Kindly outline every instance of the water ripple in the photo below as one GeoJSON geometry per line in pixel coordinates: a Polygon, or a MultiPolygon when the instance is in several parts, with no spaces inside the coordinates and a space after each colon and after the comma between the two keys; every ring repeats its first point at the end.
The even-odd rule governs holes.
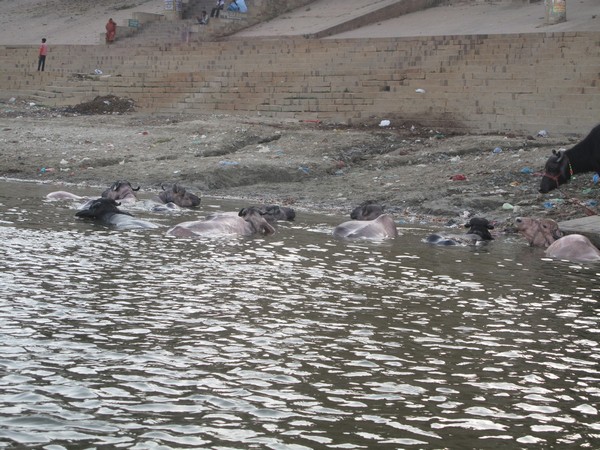
{"type": "MultiPolygon", "coordinates": [[[[0,214],[1,261],[0,282],[0,444],[57,448],[105,446],[128,448],[435,448],[446,447],[517,448],[527,445],[595,447],[600,435],[596,397],[600,346],[597,301],[599,273],[593,267],[567,266],[531,257],[532,249],[497,240],[490,249],[430,249],[420,241],[429,230],[413,228],[393,242],[368,244],[335,240],[327,232],[338,219],[299,215],[294,226],[282,225],[273,239],[190,240],[165,238],[161,230],[120,232],[75,221],[72,208],[32,202],[36,207],[17,205],[0,196],[7,208],[0,214]]],[[[31,187],[31,195],[42,197],[43,187],[31,187]]]]}

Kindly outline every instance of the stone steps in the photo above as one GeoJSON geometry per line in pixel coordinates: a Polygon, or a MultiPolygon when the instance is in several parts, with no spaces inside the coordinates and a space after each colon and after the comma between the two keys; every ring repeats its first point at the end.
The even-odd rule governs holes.
{"type": "Polygon", "coordinates": [[[35,72],[36,49],[14,46],[0,48],[0,93],[8,98],[25,91],[56,105],[72,104],[101,95],[111,94],[133,98],[140,109],[164,112],[198,112],[215,111],[316,119],[346,122],[364,120],[370,116],[399,115],[435,125],[452,123],[456,128],[483,131],[518,130],[553,127],[584,132],[593,126],[600,116],[599,54],[600,33],[539,34],[504,36],[459,36],[358,40],[312,40],[302,39],[210,42],[185,46],[92,47],[54,46],[43,74],[35,72]],[[91,79],[79,78],[75,74],[92,74],[97,67],[104,73],[91,79]]]}

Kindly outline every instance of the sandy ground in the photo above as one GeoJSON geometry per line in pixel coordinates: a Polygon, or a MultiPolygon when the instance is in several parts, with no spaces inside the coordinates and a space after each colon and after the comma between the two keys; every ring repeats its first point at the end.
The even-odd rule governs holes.
{"type": "Polygon", "coordinates": [[[142,186],[143,192],[158,192],[162,183],[178,182],[203,196],[246,199],[249,204],[275,203],[305,210],[347,214],[356,205],[368,199],[378,200],[402,223],[458,223],[470,216],[484,216],[505,227],[518,215],[548,216],[561,220],[597,213],[598,188],[592,183],[592,174],[581,176],[560,191],[542,195],[537,192],[540,180],[538,172],[553,149],[569,147],[578,139],[509,135],[449,135],[443,130],[430,130],[413,123],[392,122],[387,128],[377,123],[351,128],[315,123],[220,115],[210,115],[195,118],[136,114],[77,115],[17,102],[0,105],[0,144],[3,150],[0,165],[0,175],[12,179],[22,179],[56,183],[57,189],[76,190],[78,185],[97,186],[99,192],[117,180],[125,179],[142,186]]]}
{"type": "MultiPolygon", "coordinates": [[[[383,203],[401,222],[459,222],[468,216],[485,216],[505,226],[517,215],[541,215],[568,220],[597,212],[598,189],[592,182],[592,174],[583,175],[562,189],[543,196],[538,193],[539,173],[552,149],[567,148],[583,136],[570,139],[554,137],[549,129],[549,137],[488,135],[482,136],[453,136],[445,130],[425,129],[415,122],[397,122],[393,117],[389,127],[380,127],[378,122],[354,128],[252,117],[214,116],[191,117],[146,115],[138,113],[82,115],[30,105],[28,99],[0,99],[0,142],[1,146],[0,177],[58,183],[58,188],[76,188],[77,184],[97,186],[99,191],[119,179],[126,179],[148,191],[159,191],[161,183],[176,181],[206,196],[245,198],[250,203],[278,203],[302,209],[345,213],[364,200],[373,199],[383,203]]],[[[102,2],[62,0],[0,0],[0,43],[38,44],[41,35],[47,36],[51,45],[65,43],[96,44],[109,16],[119,21],[130,17],[133,10],[160,12],[164,4],[155,0],[106,0],[102,2]]],[[[431,21],[434,14],[450,17],[448,9],[433,8],[423,20],[431,21]]],[[[457,19],[445,21],[448,26],[457,26],[457,19]]],[[[464,20],[473,22],[468,14],[460,13],[464,20]]],[[[507,22],[505,32],[515,32],[507,22]]],[[[598,20],[588,13],[588,22],[598,20]]],[[[386,28],[383,21],[378,30],[386,28]]],[[[498,21],[500,9],[495,10],[498,21]]]]}

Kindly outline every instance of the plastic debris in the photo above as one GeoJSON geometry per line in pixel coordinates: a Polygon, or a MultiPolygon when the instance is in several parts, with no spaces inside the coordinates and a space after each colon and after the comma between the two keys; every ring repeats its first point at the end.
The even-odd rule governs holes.
{"type": "Polygon", "coordinates": [[[414,91],[417,93],[424,94],[426,91],[423,89],[419,88],[414,91]]]}
{"type": "Polygon", "coordinates": [[[452,181],[463,181],[467,180],[466,176],[462,174],[457,174],[450,177],[451,182],[452,181]]]}
{"type": "Polygon", "coordinates": [[[308,167],[301,166],[297,168],[299,169],[298,170],[304,173],[305,174],[309,174],[309,172],[310,172],[308,167]]]}
{"type": "Polygon", "coordinates": [[[594,207],[598,205],[598,202],[595,200],[589,200],[585,202],[586,206],[592,206],[594,207]]]}
{"type": "Polygon", "coordinates": [[[598,184],[600,180],[600,175],[597,173],[595,173],[592,178],[592,182],[595,184],[598,184]]]}
{"type": "Polygon", "coordinates": [[[537,135],[538,137],[542,137],[544,138],[548,137],[548,132],[545,130],[541,130],[539,131],[538,131],[537,135]]]}
{"type": "Polygon", "coordinates": [[[380,127],[386,127],[390,126],[391,123],[390,120],[382,120],[379,124],[380,127]]]}
{"type": "Polygon", "coordinates": [[[95,69],[94,72],[96,75],[101,75],[103,74],[102,70],[98,69],[95,69]]]}
{"type": "Polygon", "coordinates": [[[532,169],[528,167],[523,167],[520,172],[523,174],[532,174],[534,173],[533,169],[532,169]]]}
{"type": "Polygon", "coordinates": [[[556,205],[551,201],[547,201],[543,203],[544,208],[549,209],[553,208],[556,205]]]}
{"type": "Polygon", "coordinates": [[[16,98],[15,97],[11,97],[8,102],[12,104],[14,104],[16,102],[16,98]]]}
{"type": "Polygon", "coordinates": [[[220,162],[219,160],[219,165],[222,166],[234,166],[239,164],[239,162],[234,161],[230,161],[222,160],[220,162]]]}
{"type": "Polygon", "coordinates": [[[509,203],[505,203],[502,205],[502,209],[507,210],[513,210],[514,208],[515,207],[511,204],[509,203]]]}
{"type": "Polygon", "coordinates": [[[500,153],[502,152],[502,148],[500,147],[496,147],[495,149],[494,147],[493,153],[500,153]]]}

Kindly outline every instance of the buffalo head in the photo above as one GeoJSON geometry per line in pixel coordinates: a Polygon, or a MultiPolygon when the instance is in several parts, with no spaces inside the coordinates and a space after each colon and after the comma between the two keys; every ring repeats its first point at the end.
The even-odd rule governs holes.
{"type": "Polygon", "coordinates": [[[169,189],[165,189],[164,185],[162,188],[164,190],[158,195],[160,199],[164,203],[173,203],[180,207],[195,207],[200,205],[201,199],[196,195],[192,193],[187,191],[185,187],[178,185],[180,184],[174,183],[169,189]]]}
{"type": "Polygon", "coordinates": [[[474,217],[465,224],[465,228],[469,228],[468,234],[474,234],[479,236],[483,240],[493,240],[493,238],[489,231],[495,227],[490,223],[488,219],[474,217]]]}
{"type": "Polygon", "coordinates": [[[76,213],[77,217],[92,219],[103,220],[107,215],[118,214],[123,214],[130,215],[129,213],[119,210],[117,206],[121,205],[113,199],[105,198],[98,198],[100,199],[93,200],[86,209],[81,210],[76,213]]]}
{"type": "Polygon", "coordinates": [[[384,213],[384,207],[380,205],[374,200],[367,200],[353,210],[350,215],[351,219],[356,220],[372,220],[378,217],[384,213]]]}
{"type": "Polygon", "coordinates": [[[271,224],[263,217],[264,213],[260,209],[253,207],[249,207],[247,208],[243,208],[239,211],[238,216],[244,219],[252,228],[254,233],[257,233],[267,235],[274,234],[275,230],[271,224]]]}
{"type": "Polygon", "coordinates": [[[137,200],[135,192],[139,191],[140,187],[133,188],[129,181],[120,180],[114,183],[107,189],[102,193],[102,197],[111,199],[116,200],[137,200]]]}
{"type": "Polygon", "coordinates": [[[294,209],[287,207],[275,205],[266,205],[258,208],[268,222],[273,223],[279,221],[293,221],[295,218],[295,213],[294,209]]]}
{"type": "Polygon", "coordinates": [[[557,188],[561,185],[568,182],[572,175],[572,171],[569,159],[565,152],[553,150],[553,155],[549,157],[545,165],[544,171],[541,182],[539,191],[542,193],[547,193],[557,188]]]}

